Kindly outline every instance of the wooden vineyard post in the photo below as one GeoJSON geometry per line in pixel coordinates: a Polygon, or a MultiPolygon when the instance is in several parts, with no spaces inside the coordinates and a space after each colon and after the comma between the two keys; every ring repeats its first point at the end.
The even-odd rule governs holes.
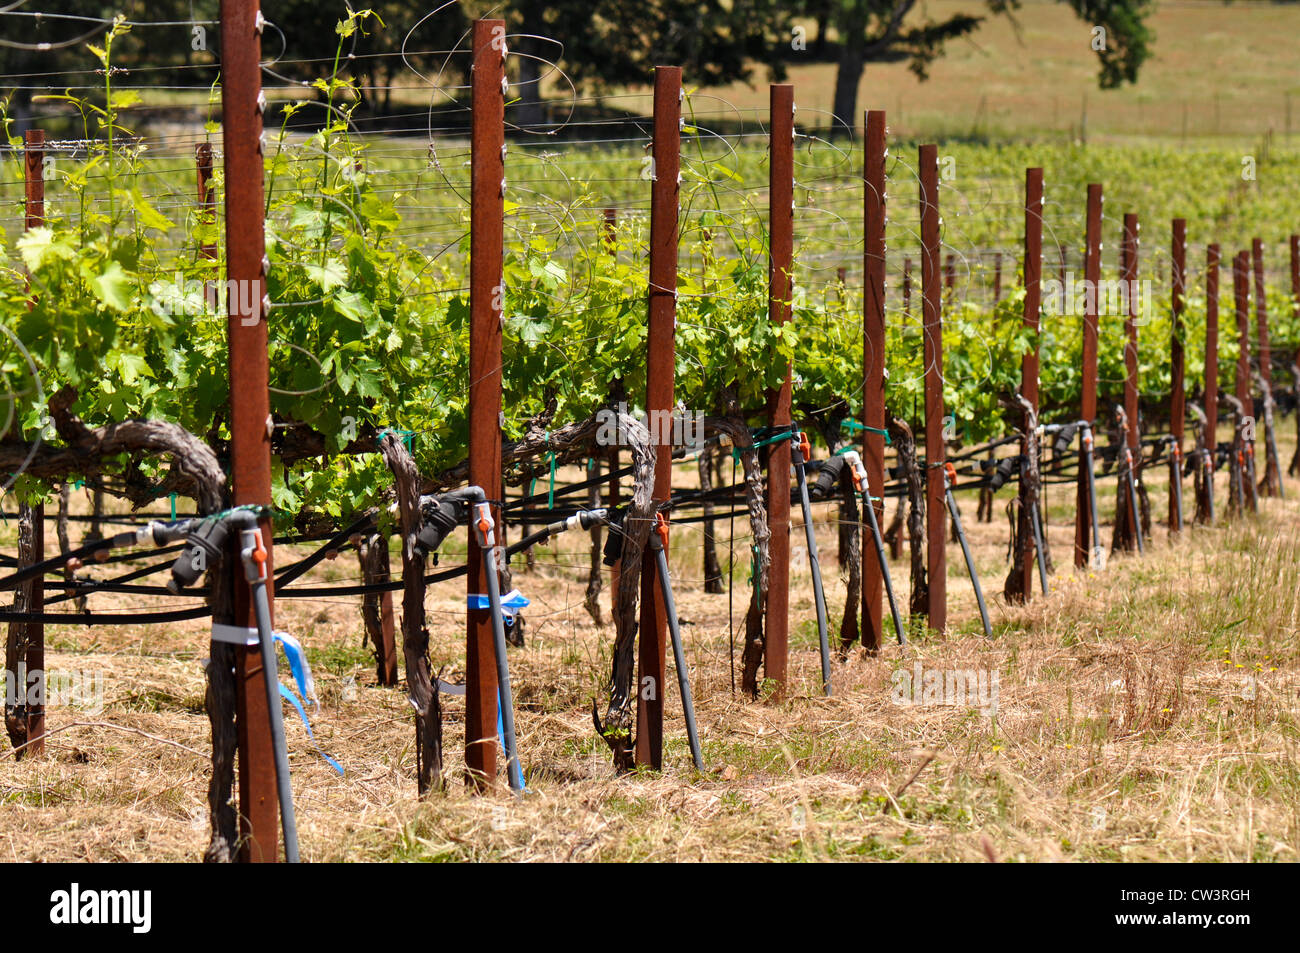
{"type": "MultiPolygon", "coordinates": [[[[469,484],[481,487],[489,501],[502,500],[501,449],[502,369],[501,365],[504,221],[504,109],[505,21],[498,19],[479,19],[473,25],[471,152],[471,178],[469,424],[469,484]]],[[[498,685],[492,619],[488,609],[468,609],[467,620],[465,759],[469,784],[483,791],[495,783],[497,768],[498,685]]],[[[467,593],[470,597],[488,591],[482,550],[471,532],[467,557],[467,593]]],[[[502,526],[499,503],[491,506],[495,526],[502,526]]]]}
{"type": "MultiPolygon", "coordinates": [[[[26,707],[26,747],[22,751],[23,757],[38,757],[44,753],[46,680],[45,673],[45,630],[43,622],[11,623],[11,625],[25,626],[26,646],[23,662],[26,677],[14,683],[31,698],[34,693],[38,701],[26,707]]],[[[25,209],[25,231],[45,225],[44,161],[45,157],[45,136],[43,130],[34,129],[26,131],[24,147],[25,209]]],[[[44,561],[44,532],[45,508],[43,502],[30,506],[31,532],[31,550],[27,554],[32,564],[44,561]]],[[[41,575],[24,584],[26,612],[41,613],[45,608],[45,577],[41,575]]]]}
{"type": "MultiPolygon", "coordinates": [[[[1082,369],[1080,419],[1094,427],[1096,422],[1098,371],[1098,291],[1100,279],[1101,235],[1103,193],[1101,184],[1089,184],[1087,188],[1085,268],[1085,309],[1082,326],[1082,369]]],[[[1092,496],[1085,467],[1089,455],[1081,448],[1077,492],[1074,561],[1077,568],[1090,566],[1092,550],[1100,548],[1100,540],[1092,538],[1092,496]]]]}
{"type": "MultiPolygon", "coordinates": [[[[1125,372],[1123,395],[1125,426],[1123,441],[1130,457],[1127,469],[1133,488],[1138,485],[1141,456],[1138,398],[1138,333],[1137,326],[1138,234],[1139,230],[1138,215],[1126,212],[1123,219],[1123,234],[1121,254],[1122,280],[1126,289],[1125,344],[1124,354],[1125,372]]],[[[1140,547],[1142,528],[1141,513],[1133,503],[1133,496],[1125,484],[1124,469],[1122,464],[1118,489],[1114,548],[1129,550],[1140,547]]]]}
{"type": "Polygon", "coordinates": [[[922,286],[926,485],[927,618],[929,627],[941,634],[946,629],[946,539],[948,522],[943,464],[945,460],[943,381],[942,307],[937,146],[929,143],[919,148],[922,260],[922,286]]]}
{"type": "MultiPolygon", "coordinates": [[[[265,295],[266,278],[262,134],[265,103],[261,87],[261,33],[259,0],[221,0],[221,69],[227,271],[232,503],[271,506],[271,469],[268,330],[270,300],[265,295]]],[[[264,672],[258,647],[238,646],[235,655],[241,860],[274,862],[277,858],[280,821],[265,681],[278,675],[264,672]]],[[[257,627],[251,591],[238,560],[228,555],[233,578],[234,623],[241,627],[257,627]]],[[[261,528],[267,555],[267,596],[274,610],[271,520],[262,519],[261,528]]]]}
{"type": "MultiPolygon", "coordinates": [[[[1271,399],[1272,387],[1270,335],[1268,321],[1263,258],[1263,241],[1254,237],[1251,252],[1253,273],[1257,332],[1257,362],[1266,400],[1271,399]]],[[[1276,446],[1274,428],[1274,413],[1267,406],[1264,411],[1265,444],[1264,461],[1264,478],[1260,485],[1266,496],[1273,497],[1281,494],[1281,477],[1279,465],[1274,452],[1276,446]]]]}
{"type": "MultiPolygon", "coordinates": [[[[682,92],[680,67],[655,67],[651,221],[647,359],[647,390],[646,405],[656,457],[653,499],[659,505],[671,498],[671,416],[674,400],[675,331],[679,228],[680,121],[682,92]]],[[[655,561],[647,558],[642,566],[638,661],[636,740],[635,759],[637,764],[661,770],[666,659],[667,619],[655,561]]]]}
{"type": "Polygon", "coordinates": [[[1186,219],[1177,218],[1172,221],[1172,241],[1171,252],[1172,274],[1170,369],[1171,376],[1170,431],[1173,439],[1168,516],[1171,533],[1181,532],[1183,516],[1181,505],[1182,467],[1185,427],[1185,366],[1183,317],[1185,293],[1186,243],[1186,219]]]}
{"type": "MultiPolygon", "coordinates": [[[[886,191],[886,113],[881,109],[866,112],[865,125],[864,189],[864,279],[863,424],[868,428],[863,435],[863,455],[870,497],[880,502],[873,502],[878,526],[885,526],[883,494],[885,440],[882,432],[886,429],[885,393],[885,301],[887,196],[886,191]]],[[[862,575],[862,638],[864,648],[871,654],[878,653],[883,642],[883,575],[877,558],[864,557],[862,575]]],[[[863,550],[867,550],[868,542],[864,537],[863,550]]]]}
{"type": "MultiPolygon", "coordinates": [[[[1023,309],[1022,326],[1033,333],[1035,344],[1022,355],[1022,379],[1020,393],[1032,408],[1032,416],[1028,413],[1021,419],[1026,441],[1036,439],[1028,430],[1037,418],[1039,399],[1039,356],[1037,338],[1040,323],[1042,255],[1043,168],[1030,168],[1026,170],[1024,253],[1024,272],[1025,294],[1023,309]]],[[[1036,549],[1033,532],[1032,515],[1038,504],[1038,487],[1031,484],[1022,470],[1022,477],[1019,483],[1019,509],[1016,532],[1016,556],[1020,577],[1015,595],[1019,601],[1028,601],[1033,589],[1036,549]]]]}
{"type": "MultiPolygon", "coordinates": [[[[773,84],[770,88],[769,235],[769,320],[778,325],[790,321],[792,310],[792,279],[794,183],[793,172],[794,110],[793,85],[773,84]]],[[[775,685],[774,698],[778,700],[785,695],[787,683],[789,621],[791,441],[782,438],[767,447],[767,506],[770,534],[769,541],[770,567],[765,613],[766,633],[765,674],[775,685]]],[[[788,428],[791,424],[791,367],[787,364],[781,386],[767,395],[768,424],[773,428],[788,428]]]]}
{"type": "Polygon", "coordinates": [[[1204,491],[1206,497],[1205,506],[1198,506],[1198,517],[1204,524],[1214,524],[1213,489],[1214,468],[1217,456],[1217,441],[1219,366],[1218,355],[1219,333],[1219,306],[1220,246],[1212,242],[1207,248],[1206,287],[1206,348],[1204,374],[1205,386],[1204,409],[1206,420],[1204,427],[1204,442],[1210,463],[1199,461],[1206,483],[1204,491]]]}

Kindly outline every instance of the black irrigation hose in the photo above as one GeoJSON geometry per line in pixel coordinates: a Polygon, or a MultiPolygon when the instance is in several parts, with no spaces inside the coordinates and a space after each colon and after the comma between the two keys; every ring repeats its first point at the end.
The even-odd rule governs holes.
{"type": "Polygon", "coordinates": [[[955,454],[947,455],[946,459],[950,462],[986,456],[989,451],[1008,444],[1019,442],[1022,437],[1018,434],[1006,436],[955,454]]]}
{"type": "MultiPolygon", "coordinates": [[[[503,512],[512,511],[529,504],[576,492],[633,474],[635,469],[634,465],[628,465],[615,472],[604,474],[542,493],[529,495],[516,500],[504,502],[501,508],[503,512]]],[[[683,447],[674,450],[671,457],[675,461],[686,460],[688,454],[696,449],[683,447]]],[[[718,444],[723,435],[716,434],[701,442],[697,447],[708,447],[718,444]]],[[[517,516],[514,522],[538,522],[539,520],[527,519],[517,516]]],[[[543,513],[560,512],[559,508],[537,511],[543,513]]],[[[574,507],[570,515],[582,507],[574,507]]]]}
{"type": "Polygon", "coordinates": [[[314,552],[276,575],[275,583],[277,588],[286,586],[322,561],[330,551],[337,549],[354,534],[364,532],[374,525],[374,516],[368,513],[363,515],[348,527],[336,533],[314,552]]]}
{"type": "Polygon", "coordinates": [[[136,545],[136,532],[127,532],[85,544],[77,548],[23,568],[0,581],[0,591],[13,589],[27,580],[40,576],[60,568],[71,559],[93,558],[94,552],[136,545]]]}
{"type": "MultiPolygon", "coordinates": [[[[612,479],[620,478],[630,475],[634,472],[634,467],[630,464],[614,473],[607,473],[595,478],[591,478],[572,484],[567,484],[552,491],[522,497],[516,500],[506,501],[501,508],[503,512],[513,511],[528,504],[550,499],[555,496],[565,495],[605,483],[612,479]]],[[[517,516],[515,522],[527,522],[529,521],[517,516]]]]}
{"type": "Polygon", "coordinates": [[[75,580],[71,583],[59,581],[46,581],[44,589],[49,590],[71,590],[52,599],[47,598],[45,604],[50,605],[91,594],[96,591],[126,591],[124,590],[102,590],[104,585],[122,585],[136,579],[166,570],[171,564],[171,560],[165,560],[151,566],[147,566],[108,580],[99,581],[93,580],[75,580]]]}
{"type": "MultiPolygon", "coordinates": [[[[134,512],[129,514],[111,515],[101,516],[97,518],[92,515],[68,514],[62,518],[74,522],[97,522],[118,525],[133,525],[140,520],[152,520],[167,521],[193,518],[201,515],[196,513],[177,513],[174,518],[170,512],[162,513],[148,513],[134,512]]],[[[60,518],[56,510],[47,510],[44,517],[46,522],[54,522],[60,518]]],[[[18,513],[0,512],[0,519],[6,520],[20,518],[18,513]]]]}
{"type": "MultiPolygon", "coordinates": [[[[335,596],[362,595],[376,593],[400,591],[405,583],[401,578],[387,583],[361,584],[346,586],[311,587],[303,588],[291,587],[276,590],[274,598],[311,598],[335,596]]],[[[467,574],[468,566],[461,566],[456,568],[426,575],[423,580],[426,585],[445,581],[467,574]]]]}
{"type": "Polygon", "coordinates": [[[160,624],[201,618],[211,616],[211,608],[205,605],[187,609],[162,612],[124,613],[35,613],[0,610],[0,622],[9,622],[74,625],[115,625],[160,624]]]}

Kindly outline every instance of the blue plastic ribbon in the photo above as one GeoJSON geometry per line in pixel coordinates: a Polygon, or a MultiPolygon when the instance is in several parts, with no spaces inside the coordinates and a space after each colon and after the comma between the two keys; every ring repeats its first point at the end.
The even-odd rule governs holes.
{"type": "Polygon", "coordinates": [[[301,643],[294,637],[286,633],[275,633],[274,638],[282,647],[290,666],[291,673],[304,699],[317,703],[314,680],[311,670],[301,643]]]}
{"type": "Polygon", "coordinates": [[[282,683],[278,683],[280,694],[292,704],[297,711],[318,754],[342,776],[345,774],[344,769],[336,760],[324,752],[315,740],[309,721],[303,706],[294,692],[282,683]]]}
{"type": "MultiPolygon", "coordinates": [[[[530,604],[530,600],[523,596],[518,589],[513,589],[500,598],[502,616],[506,625],[512,625],[518,612],[530,604]]],[[[490,610],[491,606],[489,597],[484,594],[467,595],[467,607],[473,609],[490,610]]]]}
{"type": "Polygon", "coordinates": [[[310,739],[318,754],[342,776],[345,772],[341,765],[324,751],[316,741],[303,702],[308,701],[319,707],[316,697],[314,680],[301,643],[294,637],[285,633],[274,633],[273,638],[282,648],[290,667],[290,671],[298,690],[296,694],[282,683],[277,681],[281,696],[288,700],[298,712],[310,739]]]}

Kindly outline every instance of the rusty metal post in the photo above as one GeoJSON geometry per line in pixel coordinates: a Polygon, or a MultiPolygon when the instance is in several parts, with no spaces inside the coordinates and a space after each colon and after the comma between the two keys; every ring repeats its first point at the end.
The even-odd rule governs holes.
{"type": "MultiPolygon", "coordinates": [[[[1085,273],[1085,312],[1083,317],[1082,368],[1080,418],[1095,426],[1098,376],[1098,291],[1100,279],[1102,206],[1104,200],[1102,186],[1094,183],[1087,186],[1085,273]]],[[[1090,564],[1092,551],[1102,545],[1099,539],[1092,539],[1093,507],[1089,476],[1084,470],[1090,455],[1081,448],[1077,491],[1074,560],[1076,567],[1083,568],[1090,564]]]]}
{"type": "Polygon", "coordinates": [[[1220,246],[1212,242],[1207,248],[1206,293],[1206,326],[1205,385],[1204,409],[1206,417],[1204,441],[1209,455],[1209,461],[1201,460],[1205,480],[1210,481],[1207,489],[1209,504],[1202,521],[1211,525],[1214,521],[1213,498],[1213,482],[1217,451],[1218,395],[1219,377],[1218,347],[1219,343],[1219,306],[1220,246]]]}
{"type": "MultiPolygon", "coordinates": [[[[1022,325],[1034,334],[1035,344],[1022,355],[1022,373],[1021,394],[1032,407],[1035,421],[1039,410],[1039,354],[1037,340],[1040,322],[1041,301],[1042,245],[1044,194],[1043,168],[1026,169],[1024,252],[1024,271],[1025,295],[1023,307],[1022,325]]],[[[1032,594],[1036,552],[1032,530],[1032,507],[1037,507],[1037,492],[1032,492],[1026,480],[1019,483],[1020,511],[1017,535],[1031,542],[1021,566],[1022,573],[1021,592],[1026,602],[1032,594]]],[[[1028,439],[1036,439],[1028,430],[1031,422],[1027,415],[1022,424],[1028,439]]]]}
{"type": "Polygon", "coordinates": [[[1171,374],[1170,431],[1173,438],[1173,460],[1171,464],[1171,483],[1168,507],[1170,532],[1181,532],[1183,520],[1182,505],[1182,465],[1185,430],[1185,366],[1183,314],[1185,305],[1186,257],[1186,219],[1177,218],[1172,221],[1171,274],[1172,291],[1171,308],[1172,315],[1171,348],[1171,374]]]}
{"type": "MultiPolygon", "coordinates": [[[[657,504],[669,501],[671,494],[671,415],[674,402],[675,331],[679,230],[680,123],[682,91],[680,67],[655,67],[653,161],[647,359],[647,406],[656,452],[655,484],[652,497],[657,504]]],[[[640,634],[638,652],[636,763],[659,770],[662,766],[662,750],[667,619],[655,561],[646,559],[642,569],[640,634]]]]}
{"type": "Polygon", "coordinates": [[[1249,307],[1249,252],[1241,251],[1234,257],[1233,264],[1235,316],[1238,334],[1239,349],[1235,377],[1235,395],[1241,402],[1246,413],[1250,413],[1253,405],[1251,394],[1249,329],[1248,311],[1249,307]]]}
{"type": "MultiPolygon", "coordinates": [[[[1257,359],[1261,378],[1271,388],[1272,383],[1271,368],[1271,352],[1268,322],[1263,259],[1263,241],[1255,237],[1252,241],[1251,251],[1257,330],[1257,359]]],[[[1273,495],[1271,487],[1269,495],[1273,495]]]]}
{"type": "MultiPolygon", "coordinates": [[[[271,478],[268,326],[270,301],[265,295],[266,276],[262,137],[264,102],[261,87],[261,23],[259,0],[221,0],[221,66],[227,270],[232,503],[271,506],[271,478]]],[[[236,717],[238,742],[241,860],[274,861],[278,856],[279,812],[265,680],[277,675],[264,672],[258,647],[239,647],[236,651],[236,717]]],[[[257,627],[251,591],[236,560],[226,569],[234,574],[234,623],[241,626],[257,627]]],[[[273,612],[271,521],[264,520],[261,527],[267,552],[267,594],[273,612]]]]}
{"type": "MultiPolygon", "coordinates": [[[[1250,278],[1250,252],[1243,250],[1234,259],[1234,301],[1239,343],[1239,353],[1236,368],[1235,390],[1237,399],[1241,402],[1245,416],[1253,416],[1253,404],[1250,369],[1249,312],[1250,278]]],[[[1243,495],[1248,501],[1252,511],[1257,510],[1257,495],[1254,482],[1255,441],[1252,432],[1242,445],[1246,460],[1241,462],[1242,473],[1243,495]]]]}
{"type": "MultiPolygon", "coordinates": [[[[1268,320],[1263,259],[1263,241],[1254,237],[1251,250],[1254,284],[1255,306],[1257,329],[1257,361],[1260,375],[1269,399],[1272,393],[1271,348],[1268,320]]],[[[1266,407],[1264,416],[1265,438],[1265,473],[1262,486],[1266,495],[1270,497],[1278,496],[1281,490],[1281,476],[1279,463],[1275,454],[1274,413],[1266,407]]]]}
{"type": "Polygon", "coordinates": [[[1002,252],[996,252],[994,258],[994,275],[993,296],[995,305],[1000,302],[1002,287],[1002,252]]]}
{"type": "Polygon", "coordinates": [[[923,347],[924,373],[927,551],[927,581],[928,593],[926,614],[929,627],[942,634],[946,627],[946,556],[947,516],[945,479],[943,465],[945,461],[943,379],[942,314],[937,145],[927,144],[919,148],[920,200],[921,204],[923,347]]]}
{"type": "MultiPolygon", "coordinates": [[[[1122,279],[1126,286],[1125,347],[1124,353],[1125,367],[1123,402],[1126,419],[1125,443],[1131,456],[1130,478],[1135,488],[1139,477],[1137,466],[1141,459],[1140,431],[1138,415],[1138,353],[1137,300],[1139,225],[1137,213],[1126,213],[1123,218],[1123,233],[1121,253],[1122,279]]],[[[1132,502],[1135,497],[1125,493],[1122,484],[1119,495],[1132,537],[1131,547],[1141,548],[1139,541],[1142,536],[1141,515],[1132,502]]]]}
{"type": "MultiPolygon", "coordinates": [[[[1300,234],[1293,234],[1289,238],[1292,305],[1295,310],[1300,311],[1300,234]]],[[[1298,346],[1298,354],[1300,354],[1300,343],[1298,346]]]]}
{"type": "MultiPolygon", "coordinates": [[[[27,681],[19,686],[24,690],[37,689],[37,702],[26,707],[27,746],[22,752],[24,757],[38,757],[44,752],[46,679],[45,674],[45,633],[44,622],[26,623],[27,645],[25,656],[27,681]]],[[[45,153],[45,136],[43,130],[34,129],[26,131],[24,147],[25,207],[25,230],[45,225],[44,161],[45,153]]],[[[45,552],[44,537],[45,506],[42,502],[31,507],[32,531],[32,559],[35,564],[43,561],[45,552]]],[[[42,613],[45,607],[44,575],[26,584],[27,612],[42,613]]]]}
{"type": "MultiPolygon", "coordinates": [[[[1293,318],[1300,318],[1300,234],[1293,234],[1289,237],[1291,292],[1292,300],[1293,318]]],[[[1300,341],[1296,341],[1292,360],[1294,364],[1300,365],[1300,341]]],[[[1300,381],[1296,381],[1297,386],[1300,387],[1300,381]]]]}
{"type": "MultiPolygon", "coordinates": [[[[885,394],[885,310],[887,196],[886,191],[887,130],[885,110],[869,110],[865,118],[864,196],[864,274],[863,425],[874,430],[863,431],[863,458],[868,479],[868,494],[875,509],[877,526],[885,525],[883,493],[885,440],[881,431],[886,429],[885,394]]],[[[862,562],[862,639],[864,648],[871,654],[878,653],[883,642],[883,575],[878,560],[863,557],[862,562]]],[[[910,273],[904,283],[910,285],[910,273]]],[[[864,537],[863,552],[867,544],[864,537]]]]}
{"type": "MultiPolygon", "coordinates": [[[[1300,317],[1300,234],[1292,234],[1289,238],[1291,291],[1293,316],[1300,317]]],[[[1292,359],[1295,364],[1300,365],[1300,341],[1296,341],[1292,359]]],[[[1296,381],[1297,385],[1300,385],[1300,381],[1296,381]]]]}
{"type": "MultiPolygon", "coordinates": [[[[469,483],[482,487],[489,502],[502,500],[500,415],[502,407],[502,328],[505,156],[504,130],[505,22],[499,19],[479,19],[473,24],[472,57],[470,302],[469,421],[469,483]]],[[[465,760],[469,784],[480,791],[495,784],[497,765],[498,686],[492,618],[488,609],[468,609],[467,617],[465,760]]],[[[472,533],[467,554],[467,593],[470,597],[489,591],[482,551],[472,533]]],[[[494,524],[502,525],[499,504],[492,505],[494,524]]]]}
{"type": "MultiPolygon", "coordinates": [[[[794,104],[792,84],[774,84],[770,88],[769,231],[769,320],[776,325],[789,322],[792,312],[793,220],[794,182],[793,176],[794,104]]],[[[789,440],[779,440],[767,448],[767,505],[769,524],[769,582],[765,611],[766,632],[765,675],[776,685],[774,695],[779,700],[785,693],[787,682],[789,622],[790,493],[791,447],[789,440]]],[[[791,369],[788,363],[782,385],[767,395],[768,424],[774,428],[788,428],[791,424],[791,369]]]]}

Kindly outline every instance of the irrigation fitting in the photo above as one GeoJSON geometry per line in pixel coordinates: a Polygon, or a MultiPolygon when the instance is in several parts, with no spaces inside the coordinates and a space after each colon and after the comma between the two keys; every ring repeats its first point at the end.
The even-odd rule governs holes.
{"type": "Polygon", "coordinates": [[[1056,436],[1053,448],[1055,454],[1062,455],[1066,452],[1079,431],[1088,427],[1087,422],[1082,420],[1064,424],[1055,424],[1039,425],[1038,430],[1039,436],[1056,436]]]}
{"type": "MultiPolygon", "coordinates": [[[[992,638],[992,630],[985,600],[972,555],[966,538],[953,492],[956,481],[956,469],[952,463],[945,461],[942,465],[944,476],[944,490],[947,507],[962,550],[981,616],[982,625],[986,638],[992,638]]],[[[1019,457],[1007,459],[1019,461],[1019,457]]]]}
{"type": "Polygon", "coordinates": [[[898,607],[890,574],[882,536],[876,516],[874,505],[875,500],[870,496],[867,474],[858,451],[848,450],[838,457],[845,462],[840,466],[849,466],[855,488],[862,496],[882,578],[890,607],[891,617],[895,627],[897,641],[900,646],[906,644],[906,633],[898,607]]]}
{"type": "Polygon", "coordinates": [[[801,431],[792,431],[790,435],[792,446],[791,461],[795,471],[800,499],[810,569],[812,577],[817,618],[824,694],[828,697],[832,695],[828,625],[826,603],[813,522],[805,466],[811,455],[811,444],[806,434],[801,431]]]}
{"type": "Polygon", "coordinates": [[[484,492],[477,486],[469,486],[438,495],[425,495],[420,498],[420,510],[422,525],[416,536],[413,548],[418,557],[426,558],[437,550],[445,538],[458,526],[468,522],[471,507],[485,500],[484,492]]]}

